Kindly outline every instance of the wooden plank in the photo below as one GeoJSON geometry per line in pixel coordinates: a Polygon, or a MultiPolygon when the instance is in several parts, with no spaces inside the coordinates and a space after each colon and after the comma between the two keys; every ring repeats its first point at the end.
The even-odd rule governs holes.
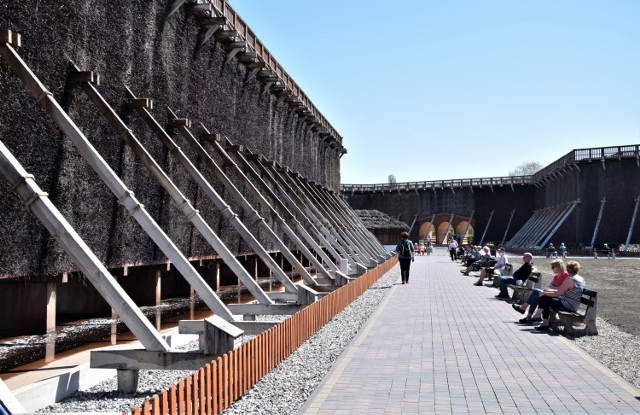
{"type": "Polygon", "coordinates": [[[192,390],[191,394],[192,400],[192,412],[194,415],[198,415],[199,413],[200,399],[199,401],[200,396],[199,389],[199,374],[197,371],[193,373],[192,384],[191,383],[192,390]]]}
{"type": "Polygon", "coordinates": [[[212,413],[216,414],[221,412],[219,395],[220,396],[219,371],[218,359],[211,362],[211,371],[212,393],[212,413]]]}
{"type": "Polygon", "coordinates": [[[185,379],[184,387],[185,395],[184,399],[185,403],[185,414],[189,415],[193,414],[192,397],[192,380],[191,376],[187,376],[185,379]]]}
{"type": "Polygon", "coordinates": [[[186,413],[186,395],[185,380],[180,380],[177,385],[178,399],[178,414],[181,415],[185,415],[186,413]]]}
{"type": "Polygon", "coordinates": [[[169,388],[169,415],[178,415],[178,409],[179,405],[177,399],[177,390],[176,385],[171,385],[169,388]]]}

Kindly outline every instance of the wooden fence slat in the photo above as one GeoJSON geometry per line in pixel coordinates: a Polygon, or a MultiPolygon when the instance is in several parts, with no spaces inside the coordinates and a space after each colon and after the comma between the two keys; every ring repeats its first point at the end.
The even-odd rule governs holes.
{"type": "Polygon", "coordinates": [[[212,413],[217,414],[221,412],[219,404],[219,384],[218,377],[219,369],[217,361],[211,361],[211,371],[212,393],[212,413]]]}
{"type": "Polygon", "coordinates": [[[143,403],[142,410],[142,415],[150,415],[151,413],[151,403],[149,400],[145,400],[143,403]]]}
{"type": "Polygon", "coordinates": [[[205,415],[206,411],[206,407],[205,394],[206,393],[205,386],[205,373],[204,368],[200,368],[198,372],[199,380],[198,391],[199,389],[199,415],[205,415]]]}
{"type": "Polygon", "coordinates": [[[236,400],[236,392],[237,382],[235,374],[236,370],[236,363],[234,350],[228,353],[229,361],[229,379],[230,391],[229,393],[230,403],[236,400]]]}
{"type": "Polygon", "coordinates": [[[168,414],[169,412],[169,399],[167,390],[163,390],[160,395],[160,408],[161,414],[168,414]]]}
{"type": "Polygon", "coordinates": [[[160,399],[158,395],[156,394],[152,396],[152,413],[155,415],[157,415],[161,413],[160,410],[160,399]]]}
{"type": "Polygon", "coordinates": [[[185,385],[185,381],[181,379],[178,383],[178,414],[181,415],[186,415],[186,400],[185,385]]]}
{"type": "Polygon", "coordinates": [[[192,385],[192,392],[191,396],[192,400],[192,413],[195,415],[199,415],[199,376],[198,372],[194,372],[193,374],[192,385]]]}
{"type": "Polygon", "coordinates": [[[191,375],[190,375],[185,378],[185,414],[188,415],[193,415],[192,402],[192,396],[191,398],[192,390],[192,384],[191,386],[192,380],[191,375]]]}
{"type": "Polygon", "coordinates": [[[241,388],[243,394],[248,390],[250,386],[248,382],[248,378],[247,374],[248,368],[248,348],[246,344],[240,345],[241,368],[241,375],[240,373],[242,387],[241,388]]]}
{"type": "Polygon", "coordinates": [[[205,396],[206,402],[206,414],[212,414],[212,401],[213,397],[212,372],[211,362],[205,366],[205,390],[206,392],[205,396]]]}
{"type": "Polygon", "coordinates": [[[223,390],[223,405],[222,410],[226,409],[230,404],[230,395],[229,391],[230,387],[229,382],[229,363],[228,354],[224,354],[222,357],[223,373],[223,384],[222,382],[223,390]]]}
{"type": "Polygon", "coordinates": [[[178,415],[178,409],[177,411],[178,406],[177,399],[177,390],[176,385],[171,385],[169,389],[169,415],[178,415]]]}

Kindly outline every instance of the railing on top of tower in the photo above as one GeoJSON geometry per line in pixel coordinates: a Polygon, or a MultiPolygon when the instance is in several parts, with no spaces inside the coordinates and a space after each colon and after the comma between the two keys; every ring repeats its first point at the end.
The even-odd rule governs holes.
{"type": "Polygon", "coordinates": [[[579,163],[599,161],[604,163],[607,160],[620,160],[624,158],[635,158],[640,166],[640,145],[628,145],[624,146],[618,146],[580,149],[574,149],[562,157],[532,175],[534,183],[538,183],[546,177],[551,176],[559,171],[564,171],[579,163]]]}
{"type": "Polygon", "coordinates": [[[507,176],[509,177],[486,178],[453,179],[416,182],[391,183],[377,184],[341,184],[341,192],[396,192],[403,191],[466,188],[472,187],[476,188],[487,187],[494,187],[532,184],[531,176],[507,176]]]}
{"type": "Polygon", "coordinates": [[[293,95],[299,98],[301,103],[305,105],[311,113],[320,123],[336,140],[341,146],[342,142],[342,138],[327,120],[313,104],[303,91],[293,80],[249,27],[247,24],[227,2],[226,0],[209,0],[211,4],[219,14],[227,19],[227,25],[236,30],[240,36],[250,45],[267,67],[277,75],[285,87],[291,91],[293,95]]]}
{"type": "Polygon", "coordinates": [[[640,145],[620,146],[592,148],[572,150],[564,156],[532,175],[522,176],[513,176],[490,178],[453,179],[429,181],[374,184],[342,184],[340,188],[342,193],[360,192],[364,193],[375,192],[391,192],[464,188],[498,187],[518,185],[537,185],[543,180],[561,171],[571,169],[579,163],[585,163],[599,161],[603,163],[607,160],[620,160],[624,158],[635,158],[640,167],[640,145]]]}

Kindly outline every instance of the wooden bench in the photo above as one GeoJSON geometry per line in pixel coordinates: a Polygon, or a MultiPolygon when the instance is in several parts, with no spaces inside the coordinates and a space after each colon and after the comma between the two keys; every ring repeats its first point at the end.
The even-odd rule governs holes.
{"type": "Polygon", "coordinates": [[[501,275],[502,276],[511,276],[513,272],[513,265],[509,263],[507,263],[504,267],[500,273],[501,270],[494,270],[493,274],[487,274],[486,278],[490,280],[493,279],[493,287],[498,287],[499,285],[501,275]]]}
{"type": "Polygon", "coordinates": [[[577,312],[565,311],[551,310],[550,320],[549,324],[552,329],[556,330],[560,327],[563,327],[563,332],[567,334],[576,334],[597,335],[596,319],[597,303],[597,292],[589,289],[584,289],[580,301],[581,304],[577,312]],[[577,325],[584,325],[584,327],[576,328],[577,325]]]}
{"type": "Polygon", "coordinates": [[[541,288],[542,284],[542,280],[541,273],[534,267],[531,272],[527,279],[522,286],[514,284],[510,284],[509,287],[513,290],[512,299],[515,303],[522,304],[534,288],[541,288]]]}

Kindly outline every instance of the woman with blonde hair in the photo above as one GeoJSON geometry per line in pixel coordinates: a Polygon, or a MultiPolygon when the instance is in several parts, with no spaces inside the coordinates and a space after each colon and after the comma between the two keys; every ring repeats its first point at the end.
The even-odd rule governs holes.
{"type": "Polygon", "coordinates": [[[569,261],[566,266],[569,277],[556,289],[545,289],[540,295],[539,305],[534,317],[542,316],[542,323],[534,329],[545,331],[549,329],[549,319],[551,310],[562,310],[575,312],[580,305],[580,301],[585,284],[584,278],[579,275],[580,265],[577,261],[569,261]]]}
{"type": "MultiPolygon", "coordinates": [[[[534,318],[534,313],[539,303],[540,296],[543,290],[538,288],[534,288],[526,302],[520,305],[511,304],[513,308],[520,313],[523,314],[527,311],[527,307],[529,308],[528,315],[524,318],[519,320],[519,323],[526,324],[542,321],[539,316],[534,318]]],[[[558,289],[568,277],[565,265],[562,260],[557,259],[551,262],[551,268],[554,273],[554,278],[546,289],[558,289]]]]}

